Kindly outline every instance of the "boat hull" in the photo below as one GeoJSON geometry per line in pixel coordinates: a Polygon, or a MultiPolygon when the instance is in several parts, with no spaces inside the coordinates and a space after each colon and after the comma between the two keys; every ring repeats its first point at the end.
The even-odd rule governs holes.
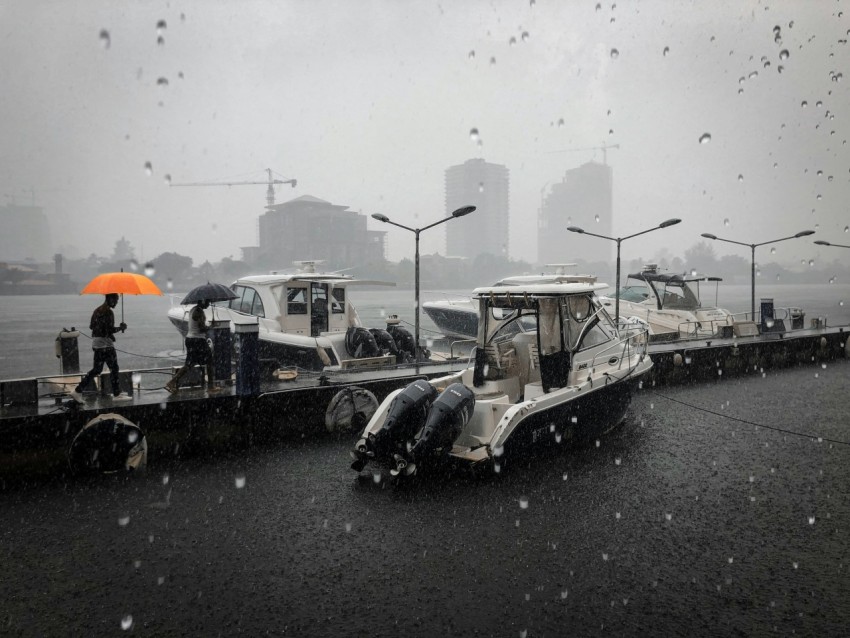
{"type": "Polygon", "coordinates": [[[459,304],[455,306],[444,304],[431,304],[427,303],[422,305],[424,311],[439,329],[447,336],[465,338],[475,338],[477,334],[478,317],[476,312],[471,306],[459,304]]]}

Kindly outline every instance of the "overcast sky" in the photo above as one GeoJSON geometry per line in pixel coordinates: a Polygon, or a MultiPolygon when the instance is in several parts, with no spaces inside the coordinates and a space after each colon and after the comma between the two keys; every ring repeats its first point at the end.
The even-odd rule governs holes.
{"type": "MultiPolygon", "coordinates": [[[[817,238],[850,244],[850,150],[846,144],[850,81],[842,78],[849,59],[850,1],[597,2],[593,0],[431,1],[193,1],[151,2],[6,0],[0,4],[0,201],[43,206],[53,226],[54,246],[73,244],[81,254],[109,254],[117,238],[125,236],[144,260],[170,250],[213,262],[257,241],[256,221],[265,204],[265,186],[169,188],[166,181],[262,180],[267,167],[299,184],[280,188],[277,202],[308,194],[369,214],[378,212],[406,225],[423,226],[444,216],[444,169],[476,156],[508,166],[511,174],[511,257],[532,260],[536,257],[536,221],[543,188],[586,160],[603,160],[601,151],[551,152],[619,144],[606,155],[614,174],[614,233],[627,236],[675,215],[684,223],[623,244],[623,259],[648,257],[664,246],[679,255],[704,232],[755,243],[817,228],[817,238]],[[469,135],[473,127],[480,131],[480,146],[469,135]]],[[[807,238],[777,244],[776,260],[835,259],[838,249],[819,249],[807,238]]],[[[396,260],[413,252],[411,234],[384,226],[389,232],[389,258],[396,260]]],[[[422,234],[422,253],[446,250],[441,227],[422,234]]],[[[715,243],[716,252],[749,255],[748,249],[715,243]]],[[[572,242],[592,240],[564,231],[565,254],[572,242]]]]}

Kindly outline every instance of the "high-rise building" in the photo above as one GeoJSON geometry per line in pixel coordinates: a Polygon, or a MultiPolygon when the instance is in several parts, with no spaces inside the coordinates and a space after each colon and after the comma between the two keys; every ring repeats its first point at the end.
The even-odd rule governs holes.
{"type": "Polygon", "coordinates": [[[538,261],[542,263],[565,263],[583,260],[588,262],[613,261],[616,243],[567,231],[568,226],[578,226],[589,232],[613,237],[613,172],[611,166],[594,162],[589,162],[566,172],[561,182],[553,184],[548,194],[543,197],[538,223],[538,261]]]}
{"type": "Polygon", "coordinates": [[[25,260],[44,261],[50,260],[54,252],[52,248],[48,221],[41,207],[8,204],[0,208],[0,261],[21,261],[25,260]]]}
{"type": "Polygon", "coordinates": [[[364,266],[385,259],[385,231],[367,230],[367,216],[350,210],[344,205],[336,205],[309,195],[305,195],[286,202],[266,207],[268,211],[259,217],[259,245],[256,249],[243,247],[244,258],[252,263],[258,263],[268,267],[288,268],[294,261],[313,260],[323,260],[329,270],[364,266]]]}
{"type": "Polygon", "coordinates": [[[445,224],[447,255],[472,259],[483,253],[508,257],[509,245],[509,170],[504,166],[486,162],[482,159],[470,159],[460,165],[452,166],[445,171],[445,198],[447,214],[463,206],[472,205],[478,207],[474,213],[445,224]]]}

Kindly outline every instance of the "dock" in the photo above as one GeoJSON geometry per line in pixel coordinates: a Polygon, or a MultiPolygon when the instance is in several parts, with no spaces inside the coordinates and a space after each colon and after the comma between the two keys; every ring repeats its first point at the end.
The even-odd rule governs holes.
{"type": "MultiPolygon", "coordinates": [[[[254,444],[326,436],[354,436],[366,424],[362,419],[341,425],[326,424],[326,411],[339,393],[365,389],[380,403],[389,393],[414,381],[456,373],[471,364],[468,355],[442,361],[351,371],[301,372],[292,380],[281,380],[264,372],[256,391],[246,395],[237,383],[225,382],[218,393],[210,395],[198,381],[172,395],[162,388],[174,370],[169,368],[120,372],[121,389],[132,394],[134,400],[117,403],[107,393],[89,394],[81,406],[67,394],[80,381],[80,374],[0,381],[0,485],[20,476],[64,474],[70,472],[68,453],[73,440],[86,424],[99,415],[116,414],[134,423],[145,435],[149,458],[243,450],[254,444]]],[[[797,365],[820,365],[850,355],[847,339],[850,326],[817,326],[719,337],[650,341],[646,347],[654,365],[648,381],[654,385],[681,384],[725,380],[740,375],[763,374],[767,370],[797,365]]],[[[109,388],[106,372],[100,379],[100,388],[109,388]]]]}

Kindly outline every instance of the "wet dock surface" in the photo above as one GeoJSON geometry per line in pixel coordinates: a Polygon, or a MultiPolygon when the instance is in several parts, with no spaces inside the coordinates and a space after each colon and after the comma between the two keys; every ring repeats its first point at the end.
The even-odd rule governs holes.
{"type": "Polygon", "coordinates": [[[842,635],[850,624],[847,529],[850,522],[850,458],[847,385],[850,362],[839,361],[687,386],[643,389],[636,397],[625,422],[596,445],[562,452],[485,478],[462,476],[400,487],[366,472],[359,478],[348,468],[351,438],[289,441],[236,454],[186,460],[150,458],[147,474],[133,480],[49,481],[14,487],[2,493],[0,634],[29,636],[137,634],[156,636],[209,635],[387,636],[480,635],[508,636],[619,635],[842,635]]]}

